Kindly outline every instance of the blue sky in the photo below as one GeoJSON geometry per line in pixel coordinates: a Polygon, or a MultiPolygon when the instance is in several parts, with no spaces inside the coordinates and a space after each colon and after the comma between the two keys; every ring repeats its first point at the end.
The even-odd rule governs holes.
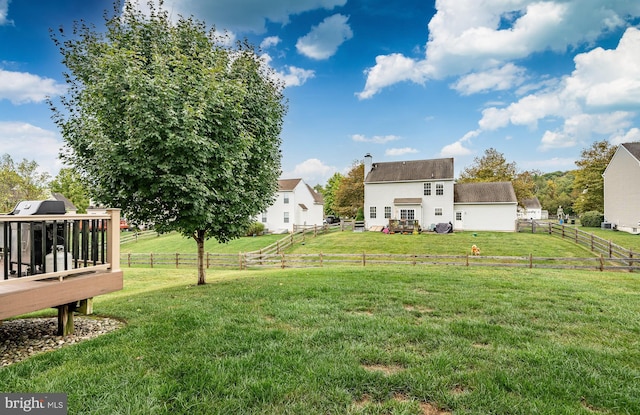
{"type": "MultiPolygon", "coordinates": [[[[285,80],[289,109],[282,132],[283,178],[302,178],[310,184],[323,183],[336,172],[346,173],[353,162],[371,152],[375,161],[388,161],[454,157],[457,174],[492,146],[523,170],[537,169],[544,172],[573,169],[582,149],[603,138],[615,144],[640,140],[640,1],[630,0],[403,0],[165,0],[165,7],[174,15],[194,16],[219,30],[226,29],[235,40],[245,38],[262,47],[263,59],[285,80]]],[[[62,142],[44,98],[65,93],[60,54],[49,37],[49,29],[71,28],[73,21],[82,19],[104,28],[103,11],[113,9],[112,2],[103,0],[0,0],[0,153],[8,153],[16,160],[33,159],[54,176],[62,165],[56,158],[62,142]]]]}

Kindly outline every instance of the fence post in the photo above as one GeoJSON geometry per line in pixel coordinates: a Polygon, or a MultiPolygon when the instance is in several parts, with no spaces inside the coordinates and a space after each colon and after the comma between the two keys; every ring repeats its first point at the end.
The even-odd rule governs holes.
{"type": "Polygon", "coordinates": [[[129,253],[127,254],[128,262],[128,266],[130,269],[131,265],[131,253],[129,253]]]}
{"type": "Polygon", "coordinates": [[[242,270],[243,270],[243,261],[242,259],[243,253],[241,252],[238,253],[239,265],[239,269],[242,270]]]}
{"type": "Polygon", "coordinates": [[[612,258],[612,243],[613,242],[609,241],[609,258],[612,258]]]}
{"type": "Polygon", "coordinates": [[[279,241],[280,240],[276,241],[276,253],[279,254],[280,252],[280,246],[279,241]]]}
{"type": "Polygon", "coordinates": [[[179,253],[176,253],[175,263],[176,265],[176,269],[180,268],[179,267],[179,253]]]}
{"type": "Polygon", "coordinates": [[[532,258],[532,253],[530,253],[529,258],[529,267],[530,269],[533,268],[533,264],[532,260],[533,256],[532,258]]]}
{"type": "Polygon", "coordinates": [[[320,267],[323,267],[323,256],[322,252],[319,253],[320,263],[320,267]]]}
{"type": "Polygon", "coordinates": [[[281,255],[281,268],[285,269],[285,255],[283,252],[281,255]]]}
{"type": "Polygon", "coordinates": [[[363,267],[366,266],[366,255],[364,251],[363,252],[362,257],[362,261],[363,267]]]}
{"type": "Polygon", "coordinates": [[[575,227],[575,243],[577,244],[579,243],[578,232],[579,232],[577,227],[576,229],[575,227]]]}
{"type": "Polygon", "coordinates": [[[469,264],[469,255],[467,252],[466,257],[466,265],[468,268],[469,264]]]}
{"type": "Polygon", "coordinates": [[[210,252],[207,252],[206,255],[206,268],[209,269],[210,265],[210,252]]]}
{"type": "Polygon", "coordinates": [[[153,253],[150,253],[150,267],[153,268],[153,253]]]}
{"type": "Polygon", "coordinates": [[[413,255],[413,258],[412,265],[415,266],[417,261],[417,259],[416,261],[417,255],[413,255]]]}
{"type": "Polygon", "coordinates": [[[629,259],[630,257],[629,266],[630,267],[629,272],[631,272],[633,271],[631,267],[633,266],[633,250],[631,249],[629,249],[629,259]]]}
{"type": "Polygon", "coordinates": [[[595,250],[594,249],[594,236],[595,235],[591,234],[591,251],[595,250]]]}
{"type": "Polygon", "coordinates": [[[604,255],[600,254],[599,263],[600,261],[600,271],[602,272],[604,269],[604,261],[603,256],[604,255]]]}

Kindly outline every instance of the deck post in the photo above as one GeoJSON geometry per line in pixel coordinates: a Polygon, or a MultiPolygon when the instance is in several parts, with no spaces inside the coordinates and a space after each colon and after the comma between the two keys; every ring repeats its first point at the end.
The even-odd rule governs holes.
{"type": "Polygon", "coordinates": [[[70,335],[74,333],[74,312],[76,308],[76,302],[63,305],[57,307],[58,311],[58,321],[57,336],[65,336],[70,335]]]}
{"type": "Polygon", "coordinates": [[[120,220],[120,209],[110,208],[106,210],[108,215],[110,216],[109,225],[107,231],[107,262],[111,264],[111,271],[114,272],[120,271],[120,226],[119,228],[120,220]]]}
{"type": "Polygon", "coordinates": [[[87,315],[93,314],[93,298],[90,298],[82,300],[79,303],[78,312],[82,314],[87,315]]]}

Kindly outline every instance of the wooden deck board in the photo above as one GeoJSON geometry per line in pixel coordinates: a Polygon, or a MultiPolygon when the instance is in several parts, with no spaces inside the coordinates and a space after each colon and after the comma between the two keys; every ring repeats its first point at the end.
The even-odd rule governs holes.
{"type": "Polygon", "coordinates": [[[114,272],[99,272],[66,277],[62,282],[55,279],[34,281],[16,282],[9,284],[0,284],[0,320],[27,313],[70,303],[120,290],[123,288],[123,274],[121,270],[114,272]]]}

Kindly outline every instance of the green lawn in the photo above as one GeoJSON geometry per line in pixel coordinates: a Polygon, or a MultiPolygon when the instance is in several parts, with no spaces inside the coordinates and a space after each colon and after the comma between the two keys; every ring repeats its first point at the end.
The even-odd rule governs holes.
{"type": "MultiPolygon", "coordinates": [[[[195,287],[195,270],[125,270],[125,290],[96,298],[95,313],[127,319],[125,329],[0,369],[1,391],[68,392],[71,414],[429,414],[433,407],[456,414],[640,414],[640,282],[636,273],[544,270],[479,269],[444,267],[389,269],[372,267],[295,270],[208,272],[209,285],[195,287]]],[[[390,235],[395,240],[431,241],[411,236],[390,235]]],[[[464,235],[441,236],[452,243],[464,235]]],[[[490,239],[474,238],[491,247],[490,239]]]]}
{"type": "Polygon", "coordinates": [[[297,244],[286,252],[293,253],[339,253],[359,253],[364,252],[373,253],[425,254],[448,255],[463,255],[471,252],[471,246],[475,244],[481,249],[482,255],[497,256],[522,256],[532,254],[538,257],[589,257],[593,255],[588,250],[570,241],[544,234],[492,232],[458,232],[450,234],[444,234],[426,233],[417,235],[387,234],[380,232],[372,232],[356,233],[345,231],[321,235],[315,238],[307,237],[304,245],[297,244]]]}
{"type": "MultiPolygon", "coordinates": [[[[196,242],[191,238],[187,238],[177,233],[170,233],[126,243],[121,245],[121,253],[155,253],[159,252],[166,253],[182,253],[195,254],[197,251],[196,242]]],[[[273,243],[278,240],[282,239],[285,235],[263,235],[265,236],[248,237],[244,237],[236,239],[224,244],[218,242],[214,239],[207,240],[205,244],[205,252],[220,253],[234,253],[258,250],[273,243]]]]}

